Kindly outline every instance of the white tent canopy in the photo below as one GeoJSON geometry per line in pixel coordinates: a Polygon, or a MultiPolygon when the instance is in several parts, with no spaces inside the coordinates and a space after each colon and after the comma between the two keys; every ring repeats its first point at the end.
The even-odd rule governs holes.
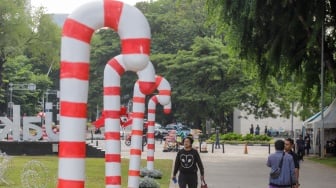
{"type": "Polygon", "coordinates": [[[313,129],[313,150],[315,154],[317,141],[318,141],[318,130],[323,127],[326,129],[324,134],[326,139],[324,140],[327,140],[329,135],[330,138],[332,132],[335,132],[333,131],[328,131],[328,129],[336,129],[336,99],[334,99],[334,101],[324,110],[323,115],[324,117],[322,122],[321,112],[313,116],[315,118],[309,118],[311,121],[306,120],[303,125],[307,128],[313,129]]]}

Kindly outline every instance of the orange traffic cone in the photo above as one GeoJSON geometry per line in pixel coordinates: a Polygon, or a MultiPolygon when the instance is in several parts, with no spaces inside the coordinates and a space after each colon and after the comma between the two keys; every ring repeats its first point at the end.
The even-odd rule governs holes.
{"type": "Polygon", "coordinates": [[[247,144],[246,142],[244,150],[244,154],[248,154],[247,144]]]}

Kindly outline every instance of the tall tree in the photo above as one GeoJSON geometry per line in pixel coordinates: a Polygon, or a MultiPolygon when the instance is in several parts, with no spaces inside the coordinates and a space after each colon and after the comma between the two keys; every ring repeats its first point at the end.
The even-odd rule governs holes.
{"type": "Polygon", "coordinates": [[[335,55],[336,41],[335,37],[336,11],[336,2],[329,0],[323,1],[313,0],[309,1],[299,0],[286,0],[282,1],[272,0],[252,0],[248,1],[242,0],[219,0],[217,1],[207,0],[208,10],[212,19],[222,30],[226,34],[225,41],[236,50],[239,55],[257,66],[260,80],[265,83],[268,78],[273,77],[279,78],[284,77],[291,78],[288,80],[282,80],[288,82],[292,81],[290,74],[294,74],[298,77],[295,81],[303,83],[301,88],[302,100],[303,104],[308,104],[312,102],[317,106],[318,100],[311,101],[312,98],[316,99],[321,92],[317,92],[320,87],[320,74],[321,50],[322,40],[324,43],[324,61],[327,69],[326,82],[336,82],[336,66],[335,55]],[[324,27],[324,38],[322,38],[322,24],[324,27]],[[317,96],[311,96],[312,93],[317,96]],[[285,71],[277,71],[281,69],[285,71]]]}

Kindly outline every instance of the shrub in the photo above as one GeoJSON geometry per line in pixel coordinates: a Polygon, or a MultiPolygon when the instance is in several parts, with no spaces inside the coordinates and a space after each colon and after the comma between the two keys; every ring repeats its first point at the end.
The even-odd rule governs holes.
{"type": "Polygon", "coordinates": [[[155,170],[150,170],[146,168],[142,168],[141,170],[140,168],[140,176],[143,177],[147,177],[145,176],[157,179],[161,179],[162,177],[162,172],[158,170],[154,169],[155,170]]]}
{"type": "Polygon", "coordinates": [[[146,177],[140,179],[139,188],[160,188],[160,185],[153,179],[146,176],[146,177]]]}

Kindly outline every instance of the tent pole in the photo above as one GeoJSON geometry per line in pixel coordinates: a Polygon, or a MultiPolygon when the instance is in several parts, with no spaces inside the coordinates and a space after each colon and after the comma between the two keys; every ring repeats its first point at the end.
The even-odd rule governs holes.
{"type": "MultiPolygon", "coordinates": [[[[322,127],[320,133],[320,153],[320,157],[323,158],[324,158],[324,147],[325,143],[324,138],[324,101],[324,12],[323,14],[322,22],[321,35],[321,80],[320,78],[321,84],[321,113],[322,127]]],[[[323,10],[325,6],[323,2],[323,10]]]]}

